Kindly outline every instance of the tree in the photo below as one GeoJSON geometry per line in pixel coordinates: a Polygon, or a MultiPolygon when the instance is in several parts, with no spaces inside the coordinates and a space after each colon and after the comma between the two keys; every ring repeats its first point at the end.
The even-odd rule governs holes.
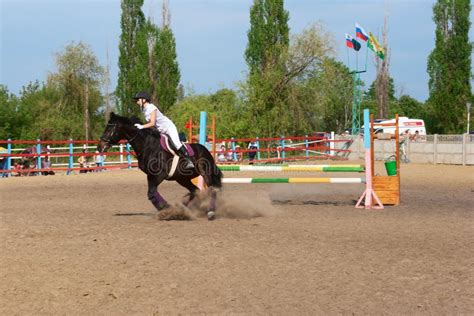
{"type": "Polygon", "coordinates": [[[422,103],[411,97],[407,95],[402,95],[399,99],[396,106],[392,107],[393,114],[397,113],[401,116],[405,116],[411,118],[425,118],[425,110],[422,103]]]}
{"type": "MultiPolygon", "coordinates": [[[[380,86],[379,76],[372,82],[372,83],[364,94],[361,108],[368,108],[371,113],[378,113],[380,106],[379,99],[380,101],[380,90],[378,90],[380,86]]],[[[384,117],[379,116],[379,118],[389,118],[393,112],[392,106],[395,106],[397,101],[395,94],[395,88],[394,79],[390,76],[386,79],[387,83],[384,86],[385,96],[383,97],[386,101],[387,105],[386,108],[391,110],[386,113],[384,117]]]]}
{"type": "Polygon", "coordinates": [[[200,111],[204,111],[208,112],[209,121],[212,115],[215,115],[217,119],[217,138],[243,137],[250,135],[257,136],[252,129],[249,131],[249,121],[243,100],[239,97],[235,91],[228,89],[222,89],[210,95],[200,95],[190,94],[170,109],[169,114],[177,126],[178,130],[182,130],[186,122],[188,122],[190,115],[194,120],[199,119],[200,111]]]}
{"type": "Polygon", "coordinates": [[[9,92],[7,86],[0,84],[0,139],[6,139],[10,138],[14,139],[19,137],[19,126],[16,122],[17,117],[16,113],[17,109],[17,100],[15,96],[9,92]]]}
{"type": "Polygon", "coordinates": [[[146,90],[150,88],[150,78],[148,72],[148,55],[147,32],[145,28],[145,18],[141,8],[143,4],[144,0],[122,0],[121,5],[122,12],[121,19],[121,33],[119,47],[119,71],[116,92],[118,104],[121,114],[125,115],[138,114],[139,110],[131,99],[135,93],[142,90],[146,90]]]}
{"type": "Polygon", "coordinates": [[[436,25],[435,38],[435,47],[428,59],[427,69],[429,76],[429,97],[428,101],[433,112],[435,126],[432,132],[439,133],[461,133],[466,120],[466,102],[472,98],[470,81],[471,75],[471,62],[472,46],[469,40],[470,18],[471,5],[469,0],[438,0],[433,7],[433,19],[436,25]]]}
{"type": "Polygon", "coordinates": [[[250,70],[250,74],[252,75],[261,73],[268,69],[272,69],[280,67],[284,67],[284,55],[286,54],[289,44],[289,29],[288,25],[289,15],[288,11],[284,10],[284,0],[255,0],[250,11],[250,29],[248,32],[248,44],[245,53],[245,58],[250,70]]]}
{"type": "Polygon", "coordinates": [[[160,108],[165,112],[173,106],[177,100],[178,96],[178,90],[180,79],[180,72],[177,60],[176,45],[174,36],[171,28],[167,25],[165,25],[159,34],[157,43],[156,44],[154,52],[156,61],[156,74],[157,82],[155,88],[160,108]]]}
{"type": "Polygon", "coordinates": [[[286,96],[286,92],[283,85],[278,85],[283,82],[286,71],[285,67],[289,44],[289,29],[288,25],[289,13],[284,9],[283,0],[255,0],[250,10],[250,29],[248,32],[248,44],[245,53],[245,58],[249,68],[249,76],[248,80],[249,94],[249,98],[252,105],[254,124],[265,135],[267,135],[281,131],[273,122],[280,117],[284,107],[286,96]]]}
{"type": "Polygon", "coordinates": [[[50,74],[48,80],[59,92],[61,96],[60,105],[64,110],[64,115],[73,115],[76,119],[76,121],[82,121],[83,131],[82,136],[87,140],[91,138],[92,125],[96,120],[97,111],[102,102],[102,98],[100,90],[105,71],[98,61],[96,57],[89,46],[81,42],[77,44],[73,42],[65,47],[64,51],[56,54],[57,73],[50,74]],[[77,120],[78,116],[82,120],[77,120]]]}
{"type": "Polygon", "coordinates": [[[290,100],[290,108],[300,113],[293,115],[294,126],[298,128],[293,130],[291,134],[307,134],[316,131],[333,131],[340,132],[350,126],[351,118],[352,84],[352,77],[348,69],[343,63],[339,62],[332,58],[325,58],[322,62],[319,67],[313,70],[305,81],[295,87],[298,91],[299,96],[296,103],[290,100]]]}
{"type": "Polygon", "coordinates": [[[389,64],[390,56],[388,50],[388,39],[387,35],[388,31],[387,29],[388,19],[386,15],[385,19],[382,34],[383,51],[385,52],[383,60],[376,54],[377,75],[375,85],[377,105],[378,105],[378,110],[376,113],[378,114],[378,118],[384,118],[388,117],[390,110],[390,98],[389,93],[392,91],[389,91],[390,87],[389,64]]]}

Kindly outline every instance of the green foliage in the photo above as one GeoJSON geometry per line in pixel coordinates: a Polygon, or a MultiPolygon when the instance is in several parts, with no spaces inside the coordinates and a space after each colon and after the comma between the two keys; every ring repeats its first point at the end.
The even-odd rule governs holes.
{"type": "Polygon", "coordinates": [[[435,47],[428,59],[429,86],[430,96],[428,101],[433,117],[433,132],[440,133],[461,133],[466,120],[466,102],[472,98],[470,81],[471,75],[471,62],[472,46],[469,40],[470,18],[471,5],[469,0],[438,0],[433,7],[433,19],[436,24],[436,36],[435,47]]]}
{"type": "Polygon", "coordinates": [[[102,103],[102,97],[100,93],[100,87],[103,76],[103,70],[96,58],[88,46],[82,43],[76,44],[72,43],[66,46],[64,50],[56,55],[57,72],[50,74],[46,83],[41,84],[37,81],[24,86],[20,92],[18,97],[10,94],[5,86],[0,86],[0,103],[2,111],[0,111],[0,138],[4,139],[10,137],[14,139],[33,139],[52,140],[73,138],[78,139],[84,139],[86,134],[85,127],[86,119],[88,124],[88,135],[92,138],[98,138],[104,126],[104,121],[99,109],[102,103]],[[87,87],[88,97],[86,98],[85,87],[87,87]],[[85,117],[86,105],[88,115],[85,117]]]}
{"type": "Polygon", "coordinates": [[[196,95],[192,94],[186,97],[171,108],[169,115],[180,131],[184,131],[184,126],[192,115],[194,122],[199,122],[200,111],[207,111],[209,123],[214,114],[217,119],[217,136],[220,138],[241,137],[245,135],[255,135],[249,127],[247,113],[241,100],[233,90],[226,89],[222,89],[211,95],[196,95]]]}
{"type": "MultiPolygon", "coordinates": [[[[71,136],[86,138],[99,136],[92,129],[97,120],[103,120],[98,115],[98,110],[102,103],[102,96],[100,90],[104,77],[105,71],[88,45],[81,43],[71,43],[65,47],[65,50],[56,55],[57,73],[49,74],[47,86],[45,93],[50,89],[50,93],[58,95],[58,99],[53,104],[52,112],[54,108],[61,113],[61,116],[73,116],[75,119],[66,130],[70,131],[71,136]]],[[[43,138],[56,133],[46,127],[43,138]]]]}
{"type": "Polygon", "coordinates": [[[166,112],[176,103],[178,96],[178,88],[180,80],[180,72],[177,60],[176,45],[174,36],[172,31],[167,25],[159,32],[158,39],[155,45],[154,54],[156,62],[156,69],[155,78],[157,79],[157,83],[155,87],[157,97],[157,101],[161,110],[166,112]]]}
{"type": "Polygon", "coordinates": [[[0,85],[0,139],[16,138],[20,134],[19,130],[19,126],[14,123],[17,117],[16,112],[18,106],[18,102],[16,97],[8,92],[8,88],[4,85],[0,85]]]}
{"type": "Polygon", "coordinates": [[[143,4],[144,0],[121,0],[121,7],[122,11],[121,20],[121,31],[119,49],[119,71],[116,92],[118,106],[121,114],[126,115],[138,114],[139,110],[132,100],[133,95],[139,91],[146,90],[150,87],[149,78],[147,71],[148,57],[148,49],[146,39],[146,30],[144,30],[145,18],[141,8],[143,4]]]}
{"type": "Polygon", "coordinates": [[[284,0],[255,0],[250,11],[250,29],[248,32],[248,44],[245,54],[245,58],[250,69],[250,74],[253,75],[275,69],[284,67],[284,56],[287,52],[289,44],[289,26],[288,28],[289,13],[284,8],[284,0]]]}
{"type": "Polygon", "coordinates": [[[321,68],[314,72],[314,77],[310,78],[308,85],[308,91],[312,94],[307,103],[312,107],[306,112],[314,114],[314,116],[309,125],[310,128],[308,132],[317,130],[322,131],[333,131],[340,132],[351,126],[351,121],[352,81],[353,80],[348,68],[342,63],[330,58],[326,58],[321,65],[321,68]]]}
{"type": "Polygon", "coordinates": [[[398,100],[391,108],[391,114],[392,118],[397,112],[401,116],[405,116],[411,118],[416,118],[418,119],[426,117],[426,112],[425,108],[422,103],[411,97],[407,95],[402,95],[398,100]]]}
{"type": "Polygon", "coordinates": [[[283,0],[255,0],[250,10],[250,29],[248,33],[248,44],[245,54],[245,58],[249,67],[248,90],[248,97],[252,104],[251,113],[252,122],[260,135],[272,135],[286,131],[288,124],[283,121],[286,108],[287,87],[285,83],[286,65],[289,43],[289,29],[288,25],[289,13],[284,9],[283,0]]]}
{"type": "MultiPolygon", "coordinates": [[[[361,118],[362,116],[363,109],[369,109],[371,113],[379,113],[379,104],[377,103],[376,90],[376,81],[375,79],[369,87],[368,90],[364,92],[364,95],[359,114],[361,118]]],[[[399,108],[397,105],[397,99],[395,95],[395,87],[394,80],[391,76],[388,79],[388,107],[390,110],[390,114],[386,117],[382,118],[387,118],[392,117],[396,113],[399,108]]]]}

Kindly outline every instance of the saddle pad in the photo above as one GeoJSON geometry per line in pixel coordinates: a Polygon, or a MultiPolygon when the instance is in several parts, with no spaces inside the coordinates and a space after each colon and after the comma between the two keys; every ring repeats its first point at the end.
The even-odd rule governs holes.
{"type": "MultiPolygon", "coordinates": [[[[165,134],[161,134],[160,137],[160,143],[162,148],[167,152],[172,154],[173,155],[178,155],[175,153],[174,146],[171,146],[171,139],[165,134]]],[[[192,157],[194,156],[194,152],[190,144],[184,143],[182,143],[185,147],[190,157],[192,157]]]]}

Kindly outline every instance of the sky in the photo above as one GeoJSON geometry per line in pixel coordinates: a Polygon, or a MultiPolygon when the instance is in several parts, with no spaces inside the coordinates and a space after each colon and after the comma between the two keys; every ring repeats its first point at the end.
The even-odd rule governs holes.
{"type": "MultiPolygon", "coordinates": [[[[118,73],[118,65],[121,9],[119,0],[0,0],[0,84],[6,85],[10,92],[18,94],[23,86],[34,80],[45,81],[49,73],[55,73],[55,54],[60,53],[68,43],[81,41],[89,45],[103,67],[109,62],[111,86],[109,90],[115,89],[118,73]]],[[[285,9],[289,11],[290,34],[298,34],[317,21],[332,35],[336,48],[336,58],[354,70],[356,66],[356,54],[345,47],[345,32],[355,37],[355,22],[375,35],[380,34],[384,23],[384,17],[388,15],[388,38],[390,50],[390,75],[394,78],[397,97],[405,93],[423,102],[428,98],[428,76],[426,71],[427,59],[434,46],[434,24],[432,17],[433,0],[285,0],[285,9]]],[[[178,60],[181,72],[181,82],[187,89],[199,93],[211,93],[223,88],[235,88],[238,82],[244,80],[247,69],[244,57],[249,27],[249,11],[253,0],[169,0],[172,27],[176,40],[178,60]]],[[[146,0],[142,11],[157,24],[161,24],[161,0],[146,0]]],[[[375,78],[375,56],[369,51],[366,73],[360,76],[369,86],[375,78]]],[[[366,50],[364,44],[357,60],[360,68],[365,68],[366,50]]],[[[474,21],[474,15],[471,11],[471,21],[474,21]]],[[[471,27],[470,39],[474,38],[471,27]]]]}

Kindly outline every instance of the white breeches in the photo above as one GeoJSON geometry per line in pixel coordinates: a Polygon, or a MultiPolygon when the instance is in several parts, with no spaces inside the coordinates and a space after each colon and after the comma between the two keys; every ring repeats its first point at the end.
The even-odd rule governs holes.
{"type": "Polygon", "coordinates": [[[182,144],[179,138],[179,135],[176,127],[174,124],[167,127],[169,128],[162,132],[170,137],[173,143],[177,150],[179,150],[182,146],[182,144]]]}

